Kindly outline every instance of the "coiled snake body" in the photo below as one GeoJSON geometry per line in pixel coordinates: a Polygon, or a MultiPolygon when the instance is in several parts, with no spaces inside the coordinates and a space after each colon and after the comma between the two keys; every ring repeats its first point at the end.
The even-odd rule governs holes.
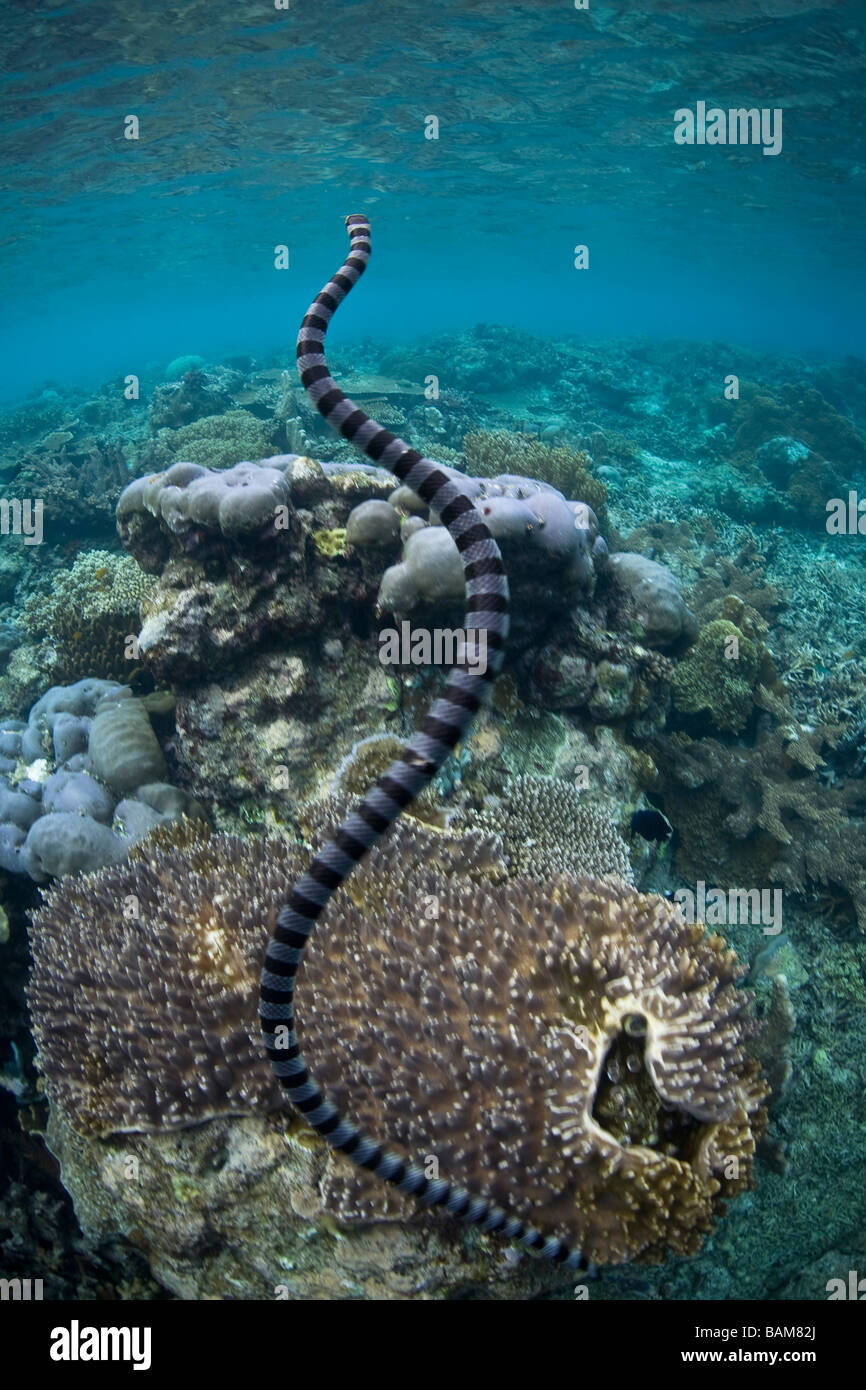
{"type": "Polygon", "coordinates": [[[501,665],[508,624],[508,587],[500,552],[473,503],[435,461],[425,458],[371,419],[341,392],[329,374],[324,355],[324,336],[333,313],[366,268],[370,254],[370,227],[364,215],[347,217],[350,253],[339,271],[314,300],[302,322],[297,347],[299,376],[310,398],[330,425],[418,494],[437,513],[457,545],[463,563],[467,595],[464,628],[486,632],[488,658],[485,672],[452,667],[445,689],[406,748],[312,860],[310,867],[294,886],[269,941],[260,988],[260,1022],[269,1059],[289,1101],[332,1148],[424,1205],[441,1207],[451,1215],[523,1245],[543,1257],[577,1267],[586,1262],[557,1238],[544,1236],[483,1196],[442,1178],[428,1178],[419,1164],[406,1160],[363,1133],[327,1099],[306,1067],[294,1027],[294,982],[308,937],[330,898],[376,841],[435,775],[480,708],[501,665]]]}

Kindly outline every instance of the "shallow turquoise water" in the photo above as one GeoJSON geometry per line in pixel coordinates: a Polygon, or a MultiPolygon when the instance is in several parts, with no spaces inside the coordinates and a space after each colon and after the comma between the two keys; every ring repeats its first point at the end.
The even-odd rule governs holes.
{"type": "Polygon", "coordinates": [[[581,12],[559,0],[517,6],[485,0],[444,0],[438,4],[343,0],[320,7],[293,1],[287,12],[250,2],[137,6],[73,1],[59,6],[4,6],[4,206],[0,231],[6,287],[2,351],[9,364],[1,389],[11,396],[45,381],[91,380],[181,351],[240,352],[288,342],[313,290],[342,252],[342,216],[358,208],[374,219],[376,280],[345,311],[340,333],[394,336],[485,319],[561,332],[674,334],[846,352],[863,348],[863,7],[855,0],[823,7],[794,0],[745,0],[721,6],[595,4],[581,12]],[[753,146],[681,146],[674,143],[674,112],[703,100],[710,106],[783,109],[783,149],[774,157],[753,146]],[[590,271],[573,270],[573,246],[590,246],[590,271]],[[273,270],[273,247],[289,246],[290,270],[273,270]],[[124,118],[139,116],[139,140],[124,140],[124,118]],[[427,116],[439,117],[439,139],[424,139],[427,116]]]}

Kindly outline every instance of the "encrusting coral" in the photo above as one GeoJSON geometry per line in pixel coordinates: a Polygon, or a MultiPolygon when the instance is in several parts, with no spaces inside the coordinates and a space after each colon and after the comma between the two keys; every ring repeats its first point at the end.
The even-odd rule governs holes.
{"type": "MultiPolygon", "coordinates": [[[[490,1191],[518,1214],[566,1237],[600,1264],[694,1250],[728,1198],[748,1187],[765,1090],[743,1047],[754,1030],[744,993],[734,987],[742,969],[720,939],[684,922],[675,907],[615,879],[521,881],[442,873],[430,851],[437,833],[419,823],[401,822],[329,906],[298,978],[298,1013],[304,1053],[342,1108],[413,1156],[423,1155],[449,1176],[490,1191]]],[[[47,893],[30,926],[34,968],[29,994],[45,1090],[76,1131],[93,1135],[188,1126],[218,1115],[269,1111],[281,1105],[281,1091],[261,1053],[255,1014],[256,983],[264,937],[305,854],[287,841],[200,837],[187,827],[159,832],[133,850],[129,864],[67,881],[47,893]]],[[[322,1183],[326,1208],[343,1223],[412,1219],[415,1207],[332,1153],[322,1183]]]]}

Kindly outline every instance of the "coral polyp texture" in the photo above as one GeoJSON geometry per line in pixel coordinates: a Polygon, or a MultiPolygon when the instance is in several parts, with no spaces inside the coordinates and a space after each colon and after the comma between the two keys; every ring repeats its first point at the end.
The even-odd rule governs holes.
{"type": "MultiPolygon", "coordinates": [[[[343,1111],[414,1159],[436,1163],[443,1176],[489,1192],[518,1216],[562,1237],[600,1264],[694,1251],[729,1198],[750,1185],[755,1139],[762,1129],[764,1085],[746,1050],[755,1027],[736,981],[742,969],[720,939],[684,922],[674,906],[616,879],[558,877],[536,882],[489,875],[477,860],[473,880],[432,867],[435,832],[419,823],[396,827],[326,910],[297,982],[299,1026],[304,1053],[343,1111]]],[[[189,828],[160,831],[133,851],[129,863],[54,887],[33,919],[30,1000],[41,1067],[52,1109],[79,1134],[95,1136],[197,1125],[213,1117],[263,1115],[280,1107],[281,1093],[260,1053],[255,1016],[257,970],[267,929],[304,854],[284,841],[198,836],[189,828]]],[[[351,1233],[380,1222],[407,1222],[406,1230],[448,1227],[329,1151],[320,1180],[321,1208],[351,1233]]]]}
{"type": "Polygon", "coordinates": [[[505,779],[500,796],[489,799],[489,804],[470,819],[480,830],[500,836],[511,876],[532,879],[543,879],[559,874],[611,875],[630,882],[633,876],[627,847],[610,818],[601,808],[586,802],[576,788],[563,780],[522,774],[505,779]]]}

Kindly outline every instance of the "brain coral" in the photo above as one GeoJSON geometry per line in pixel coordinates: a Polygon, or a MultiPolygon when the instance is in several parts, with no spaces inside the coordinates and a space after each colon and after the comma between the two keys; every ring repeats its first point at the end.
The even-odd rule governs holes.
{"type": "MultiPolygon", "coordinates": [[[[341,896],[329,905],[299,977],[297,1000],[301,1041],[310,1063],[348,1113],[413,1156],[486,1191],[525,1218],[568,1238],[599,1264],[694,1251],[727,1197],[748,1186],[765,1089],[743,1046],[752,1029],[735,959],[721,940],[685,923],[671,904],[613,879],[476,882],[424,868],[425,831],[417,825],[381,844],[341,896]]],[[[298,849],[281,842],[158,833],[128,863],[49,891],[31,926],[34,968],[29,994],[46,1091],[79,1131],[93,1134],[194,1124],[214,1115],[276,1108],[282,1098],[260,1049],[255,1012],[257,974],[266,931],[298,866],[298,849]]],[[[333,1154],[323,1179],[326,1204],[339,1220],[418,1219],[413,1206],[333,1154]]]]}

